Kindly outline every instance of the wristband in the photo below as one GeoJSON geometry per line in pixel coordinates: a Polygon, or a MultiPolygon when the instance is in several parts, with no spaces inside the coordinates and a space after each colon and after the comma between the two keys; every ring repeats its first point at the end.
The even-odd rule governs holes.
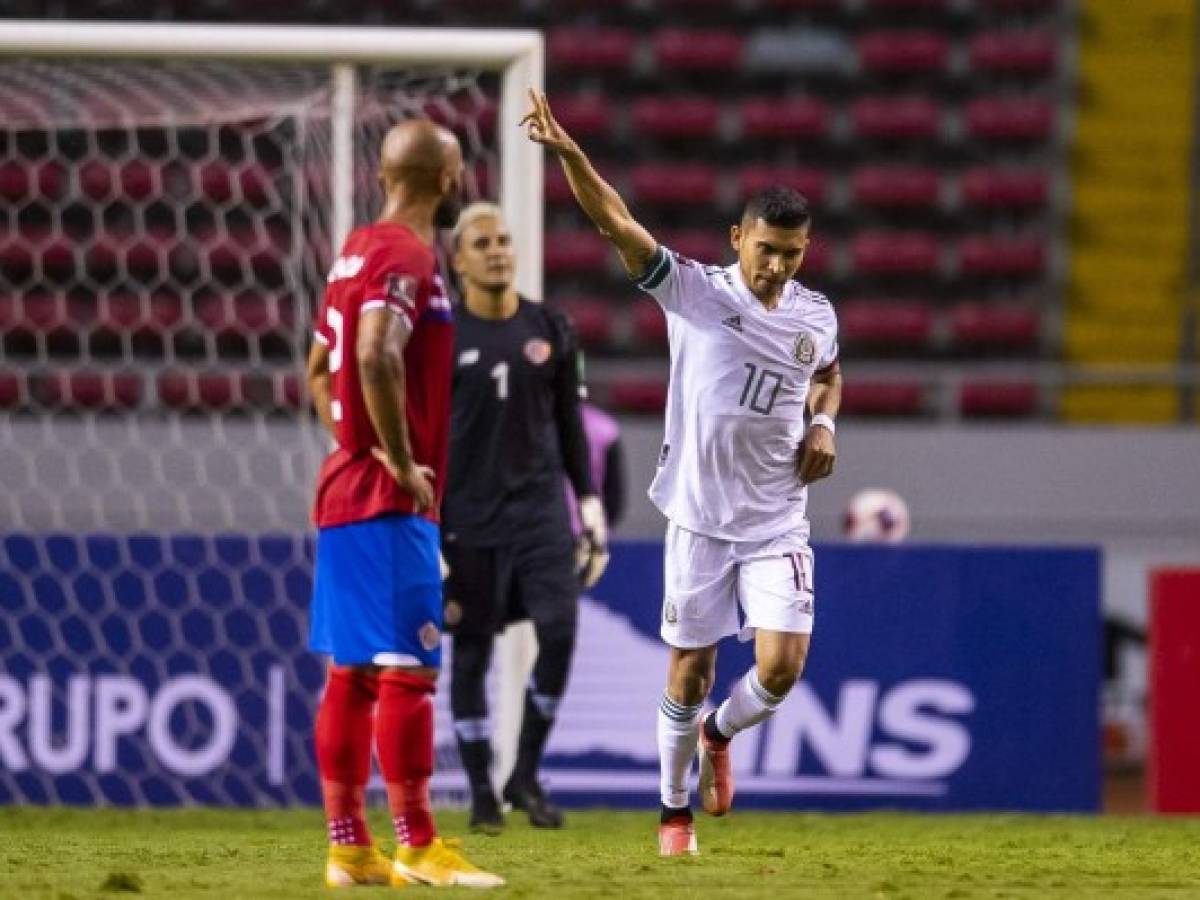
{"type": "Polygon", "coordinates": [[[811,417],[809,427],[820,426],[829,430],[831,434],[836,434],[836,429],[834,419],[828,415],[823,413],[819,413],[811,417]]]}

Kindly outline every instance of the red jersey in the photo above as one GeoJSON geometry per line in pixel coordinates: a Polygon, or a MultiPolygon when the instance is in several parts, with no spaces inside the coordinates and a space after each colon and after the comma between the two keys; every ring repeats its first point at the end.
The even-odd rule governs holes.
{"type": "Polygon", "coordinates": [[[410,333],[404,351],[406,421],[414,462],[433,468],[436,506],[422,514],[436,523],[445,486],[449,435],[453,345],[453,325],[450,301],[436,269],[435,254],[408,227],[394,223],[376,223],[352,231],[330,272],[314,338],[328,347],[334,434],[337,447],[326,459],[319,474],[314,514],[316,525],[323,528],[366,520],[389,512],[413,513],[413,501],[370,451],[382,446],[365,406],[355,352],[360,314],[382,307],[401,317],[410,333]]]}

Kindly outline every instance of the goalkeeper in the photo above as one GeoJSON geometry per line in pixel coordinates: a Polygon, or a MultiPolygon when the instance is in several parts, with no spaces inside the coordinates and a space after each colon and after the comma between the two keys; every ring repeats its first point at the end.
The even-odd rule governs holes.
{"type": "Polygon", "coordinates": [[[539,650],[525,697],[516,763],[501,795],[537,827],[561,828],[563,814],[545,793],[537,777],[543,751],[566,685],[576,636],[579,592],[595,583],[607,562],[605,515],[589,474],[588,450],[580,413],[581,359],[575,335],[561,315],[519,295],[514,286],[514,250],[501,210],[492,203],[476,203],[464,210],[454,231],[453,266],[460,280],[462,300],[456,307],[450,464],[443,510],[443,551],[449,570],[446,593],[446,628],[452,631],[451,707],[459,750],[472,791],[471,828],[493,834],[504,826],[491,778],[491,729],[484,686],[496,634],[513,620],[532,620],[539,650]],[[564,472],[580,501],[581,537],[574,541],[563,489],[564,472]]]}

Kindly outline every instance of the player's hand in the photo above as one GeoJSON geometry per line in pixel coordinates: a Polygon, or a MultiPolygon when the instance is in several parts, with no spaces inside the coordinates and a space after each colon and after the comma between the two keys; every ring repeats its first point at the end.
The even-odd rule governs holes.
{"type": "Polygon", "coordinates": [[[432,508],[435,501],[435,494],[432,481],[436,476],[435,471],[430,467],[411,462],[407,466],[402,468],[396,465],[381,448],[372,448],[372,454],[386,468],[402,489],[413,497],[415,512],[419,513],[432,508]]]}
{"type": "Polygon", "coordinates": [[[526,127],[528,138],[560,154],[576,149],[575,142],[554,118],[544,93],[536,92],[531,89],[529,93],[531,108],[519,124],[526,127]]]}
{"type": "Polygon", "coordinates": [[[833,471],[836,455],[834,436],[828,429],[819,424],[808,429],[798,452],[798,476],[802,482],[809,484],[829,476],[833,471]]]}
{"type": "Polygon", "coordinates": [[[608,564],[610,557],[607,545],[607,523],[602,502],[598,497],[592,495],[581,498],[579,505],[580,520],[583,527],[576,545],[576,571],[583,588],[587,590],[594,586],[603,574],[608,564]]]}

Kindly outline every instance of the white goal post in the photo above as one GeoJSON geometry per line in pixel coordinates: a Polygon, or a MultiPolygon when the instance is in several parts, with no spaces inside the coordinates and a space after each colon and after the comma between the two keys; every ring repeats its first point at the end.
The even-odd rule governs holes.
{"type": "MultiPolygon", "coordinates": [[[[329,207],[323,214],[329,221],[328,234],[335,252],[353,226],[355,203],[355,122],[359,67],[424,68],[466,67],[499,75],[500,89],[497,127],[499,146],[498,198],[513,234],[517,258],[517,288],[526,296],[542,299],[543,235],[543,148],[527,141],[518,126],[529,90],[544,87],[544,41],[541,32],[529,30],[482,30],[120,22],[15,20],[0,23],[0,61],[30,60],[102,63],[106,61],[197,62],[328,66],[330,83],[329,207]]],[[[535,648],[531,627],[512,628],[497,646],[500,674],[495,711],[498,778],[511,770],[525,683],[535,648]]],[[[295,519],[295,528],[303,527],[303,518],[295,519]]]]}

